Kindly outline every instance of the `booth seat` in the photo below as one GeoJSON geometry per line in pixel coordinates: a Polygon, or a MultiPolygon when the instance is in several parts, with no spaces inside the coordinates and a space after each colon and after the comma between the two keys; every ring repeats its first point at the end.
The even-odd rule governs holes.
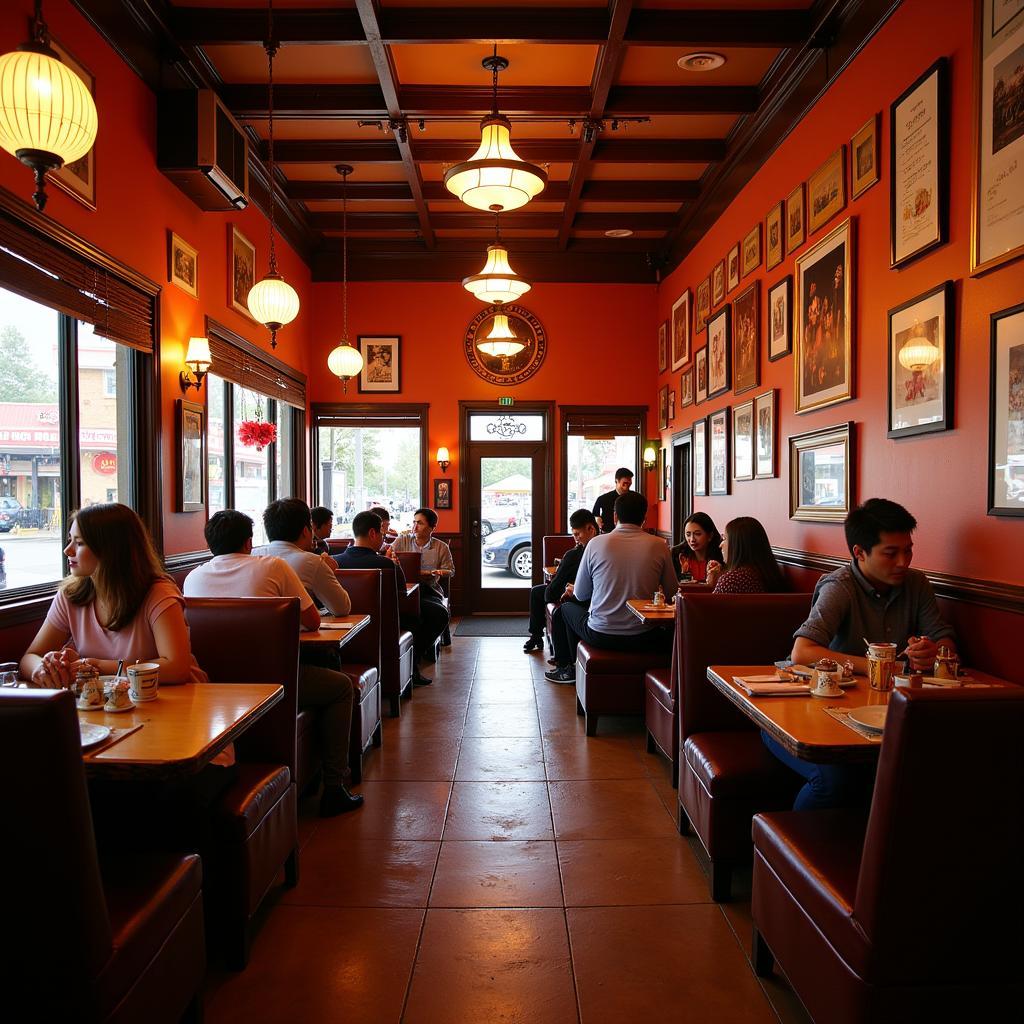
{"type": "Polygon", "coordinates": [[[328,553],[333,556],[342,553],[352,542],[352,538],[340,538],[330,537],[325,540],[328,546],[328,553]]]}
{"type": "Polygon", "coordinates": [[[668,667],[658,667],[648,670],[644,679],[644,715],[647,738],[647,752],[652,753],[659,752],[670,761],[672,768],[672,787],[678,788],[679,756],[677,702],[678,686],[676,678],[675,658],[668,667]]]}
{"type": "MultiPolygon", "coordinates": [[[[575,546],[575,540],[570,533],[562,535],[545,535],[542,539],[542,567],[552,566],[555,558],[561,558],[575,546]]],[[[552,617],[558,604],[548,602],[545,607],[546,631],[547,645],[550,655],[554,653],[552,634],[552,617]]]]}
{"type": "Polygon", "coordinates": [[[667,666],[670,657],[667,652],[624,653],[605,650],[580,642],[577,647],[576,674],[577,713],[585,716],[585,729],[588,736],[596,736],[599,718],[603,715],[643,716],[644,712],[644,678],[649,669],[667,666]]]}
{"type": "MultiPolygon", "coordinates": [[[[420,583],[421,569],[421,554],[417,551],[405,551],[396,553],[408,583],[420,583]]],[[[442,647],[451,645],[450,630],[446,627],[432,649],[426,653],[426,657],[430,660],[436,661],[442,647]]],[[[450,616],[450,580],[446,576],[440,578],[439,582],[443,595],[443,603],[450,616]]],[[[421,604],[421,598],[419,590],[416,595],[417,602],[421,604]]],[[[420,592],[424,588],[421,582],[420,592]]]]}

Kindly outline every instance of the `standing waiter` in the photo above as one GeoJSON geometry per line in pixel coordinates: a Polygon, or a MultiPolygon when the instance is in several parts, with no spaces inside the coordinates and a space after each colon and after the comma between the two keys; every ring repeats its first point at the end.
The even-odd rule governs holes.
{"type": "Polygon", "coordinates": [[[593,508],[593,512],[602,533],[610,533],[615,527],[613,511],[616,499],[627,492],[631,488],[634,475],[632,471],[625,467],[615,470],[615,488],[599,496],[596,500],[593,508]]]}

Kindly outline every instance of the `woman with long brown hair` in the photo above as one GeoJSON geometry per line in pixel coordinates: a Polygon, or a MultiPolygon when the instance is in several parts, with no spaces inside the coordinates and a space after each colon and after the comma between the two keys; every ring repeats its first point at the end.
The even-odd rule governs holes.
{"type": "Polygon", "coordinates": [[[59,688],[71,686],[81,662],[87,662],[102,674],[113,674],[120,659],[127,664],[143,661],[159,664],[161,685],[171,685],[206,679],[192,657],[182,595],[164,570],[143,522],[133,510],[120,503],[89,505],[73,515],[65,549],[70,573],[56,595],[44,622],[21,662],[21,673],[33,686],[59,688]]]}
{"type": "Polygon", "coordinates": [[[725,566],[716,561],[708,563],[707,582],[714,585],[714,593],[768,593],[784,591],[785,587],[783,576],[776,560],[766,533],[761,523],[752,517],[740,517],[728,522],[723,533],[721,547],[725,566]]]}
{"type": "Polygon", "coordinates": [[[670,549],[677,576],[681,581],[704,583],[709,565],[722,558],[720,534],[711,517],[703,512],[695,512],[684,522],[684,540],[670,549]]]}

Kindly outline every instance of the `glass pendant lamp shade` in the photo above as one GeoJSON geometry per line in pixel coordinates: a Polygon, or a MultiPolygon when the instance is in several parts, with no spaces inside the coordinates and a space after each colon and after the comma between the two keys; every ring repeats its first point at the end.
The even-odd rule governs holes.
{"type": "Polygon", "coordinates": [[[520,277],[510,266],[507,249],[499,243],[488,247],[486,264],[480,272],[463,280],[463,287],[477,298],[488,304],[498,304],[515,301],[531,289],[531,284],[520,277]]]}
{"type": "Polygon", "coordinates": [[[495,357],[509,357],[519,353],[525,348],[524,343],[518,339],[509,326],[507,315],[499,312],[495,314],[491,330],[484,340],[477,342],[477,347],[486,354],[495,357]]]}
{"type": "Polygon", "coordinates": [[[294,320],[298,313],[300,305],[299,298],[294,288],[284,280],[279,273],[270,272],[250,289],[247,298],[247,305],[254,318],[273,332],[294,320]]]}
{"type": "Polygon", "coordinates": [[[330,352],[327,362],[329,370],[341,379],[343,383],[359,374],[363,368],[364,362],[362,355],[345,341],[330,352]]]}

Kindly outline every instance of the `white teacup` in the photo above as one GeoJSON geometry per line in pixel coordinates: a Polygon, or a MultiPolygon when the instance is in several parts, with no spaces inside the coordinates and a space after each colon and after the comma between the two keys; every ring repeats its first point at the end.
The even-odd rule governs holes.
{"type": "Polygon", "coordinates": [[[843,693],[840,683],[843,673],[842,668],[838,666],[835,670],[815,669],[815,681],[811,691],[812,695],[820,697],[840,697],[843,693]]]}
{"type": "Polygon", "coordinates": [[[129,692],[132,701],[136,703],[149,701],[155,699],[158,693],[159,673],[159,665],[155,663],[137,663],[127,667],[126,673],[129,681],[129,692]]]}

